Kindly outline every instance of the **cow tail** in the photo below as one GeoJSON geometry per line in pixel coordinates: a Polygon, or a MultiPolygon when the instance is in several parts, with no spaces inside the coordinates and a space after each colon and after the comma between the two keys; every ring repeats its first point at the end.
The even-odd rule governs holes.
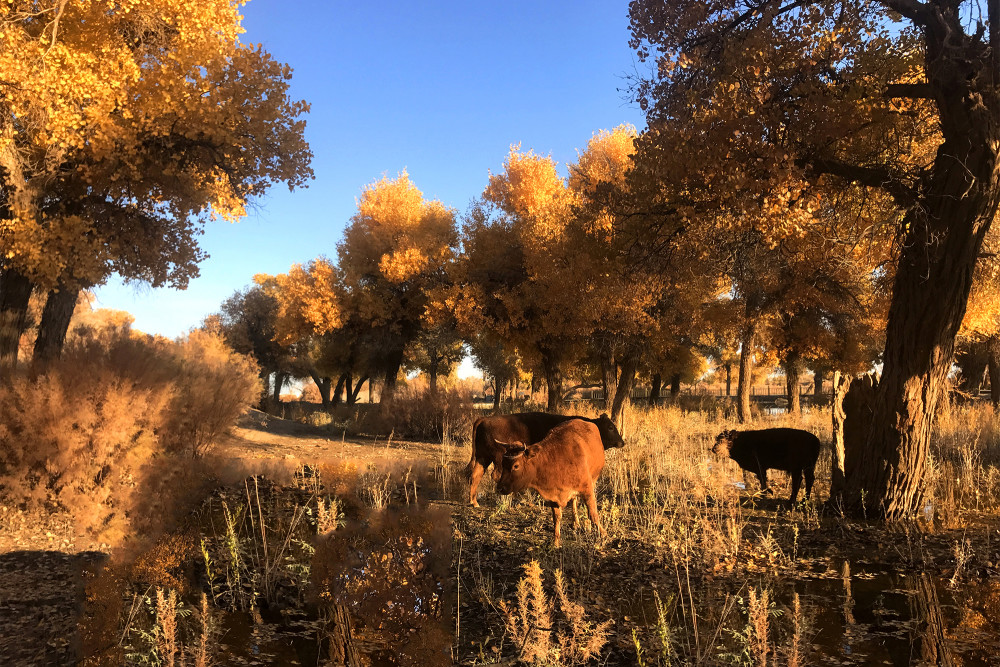
{"type": "Polygon", "coordinates": [[[476,446],[478,439],[478,433],[482,422],[482,418],[480,418],[475,421],[473,428],[471,447],[471,455],[470,460],[465,469],[464,472],[466,479],[471,482],[472,473],[476,462],[476,446]]]}

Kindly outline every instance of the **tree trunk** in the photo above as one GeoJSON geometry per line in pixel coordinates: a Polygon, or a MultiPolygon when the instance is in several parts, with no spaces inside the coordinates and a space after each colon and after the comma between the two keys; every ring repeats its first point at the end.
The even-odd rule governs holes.
{"type": "MultiPolygon", "coordinates": [[[[342,399],[345,392],[345,388],[348,376],[346,373],[342,373],[338,378],[337,384],[330,397],[332,408],[336,408],[340,404],[343,399],[346,403],[346,398],[342,399]]],[[[347,387],[346,392],[350,392],[350,387],[347,387]]]]}
{"type": "Polygon", "coordinates": [[[347,392],[350,398],[350,404],[354,405],[357,403],[360,392],[365,382],[368,381],[368,402],[372,403],[372,385],[371,378],[367,375],[362,375],[359,379],[355,386],[351,389],[351,379],[348,375],[347,382],[347,392]]]}
{"type": "Polygon", "coordinates": [[[786,381],[786,391],[788,398],[788,414],[793,415],[801,415],[801,408],[800,389],[799,382],[801,374],[801,361],[799,355],[794,352],[790,352],[786,358],[784,366],[786,381]]]}
{"type": "Polygon", "coordinates": [[[813,392],[814,400],[818,403],[823,393],[823,387],[825,380],[825,372],[822,370],[814,370],[814,375],[813,392]]]}
{"type": "Polygon", "coordinates": [[[676,399],[680,392],[681,381],[681,377],[680,373],[676,373],[671,376],[670,381],[670,391],[671,399],[677,400],[676,399]]]}
{"type": "Polygon", "coordinates": [[[842,509],[843,505],[843,494],[846,480],[845,465],[845,450],[844,435],[845,419],[844,402],[852,381],[852,377],[835,371],[833,376],[832,395],[832,463],[831,468],[832,474],[831,483],[830,502],[835,508],[842,509]]]}
{"type": "Polygon", "coordinates": [[[756,322],[751,320],[744,329],[741,341],[740,362],[738,380],[738,393],[737,416],[740,423],[745,425],[751,418],[751,394],[753,362],[753,344],[756,328],[756,322]]]}
{"type": "Polygon", "coordinates": [[[326,607],[324,630],[329,643],[329,663],[335,667],[361,667],[364,663],[361,651],[356,647],[350,612],[346,605],[338,603],[326,607]]]}
{"type": "Polygon", "coordinates": [[[38,335],[35,342],[33,356],[35,362],[45,364],[59,358],[61,354],[80,290],[63,287],[57,290],[52,290],[48,294],[39,325],[38,335]]]}
{"type": "Polygon", "coordinates": [[[854,490],[851,486],[859,477],[862,466],[866,465],[864,458],[869,435],[873,429],[874,409],[877,398],[879,379],[876,374],[869,374],[861,378],[852,381],[843,399],[844,420],[843,424],[844,458],[844,470],[845,480],[843,498],[846,508],[855,509],[864,517],[877,513],[878,508],[864,492],[854,490]],[[846,504],[855,502],[852,496],[855,492],[858,496],[858,508],[846,504]]]}
{"type": "Polygon", "coordinates": [[[649,406],[655,406],[659,403],[661,399],[662,377],[660,373],[654,373],[652,377],[652,381],[649,398],[649,406]]]}
{"type": "MultiPolygon", "coordinates": [[[[345,400],[348,405],[355,405],[357,398],[354,392],[353,374],[349,371],[345,373],[346,391],[345,400]]],[[[370,402],[370,395],[369,400],[370,402]]]]}
{"type": "Polygon", "coordinates": [[[725,363],[724,367],[726,374],[726,396],[729,397],[733,394],[731,392],[732,376],[732,363],[725,363]]]}
{"type": "Polygon", "coordinates": [[[997,408],[1000,404],[1000,337],[994,336],[988,340],[988,367],[990,382],[990,392],[992,407],[997,408]]]}
{"type": "Polygon", "coordinates": [[[271,371],[269,368],[261,367],[259,371],[259,379],[261,383],[261,391],[258,403],[258,408],[262,411],[266,412],[269,408],[270,398],[271,394],[270,389],[271,384],[270,381],[271,371]]]}
{"type": "Polygon", "coordinates": [[[499,378],[495,377],[493,385],[494,383],[493,411],[495,412],[499,411],[501,400],[501,394],[502,384],[503,384],[499,378]]]}
{"type": "Polygon", "coordinates": [[[618,376],[618,369],[612,353],[607,349],[601,348],[600,353],[601,376],[604,394],[604,409],[613,411],[613,406],[616,399],[617,390],[619,381],[618,376]]]}
{"type": "Polygon", "coordinates": [[[429,391],[432,399],[436,398],[438,389],[437,390],[438,370],[440,362],[436,360],[431,362],[428,369],[429,383],[429,391]]]}
{"type": "Polygon", "coordinates": [[[384,372],[384,384],[379,403],[382,405],[388,405],[394,397],[396,389],[398,376],[402,363],[405,349],[402,347],[388,351],[385,361],[384,372]]]}
{"type": "Polygon", "coordinates": [[[620,377],[618,381],[610,415],[612,420],[617,422],[618,418],[625,406],[631,399],[631,393],[634,385],[635,375],[638,365],[638,355],[628,355],[622,360],[620,377]]]}
{"type": "Polygon", "coordinates": [[[322,405],[325,410],[329,410],[331,403],[331,393],[332,379],[328,377],[321,377],[314,368],[309,368],[309,374],[317,388],[320,395],[322,405]]]}
{"type": "Polygon", "coordinates": [[[562,376],[558,361],[553,353],[543,350],[542,353],[542,361],[545,377],[547,389],[547,410],[551,412],[556,412],[562,404],[562,376]]]}
{"type": "Polygon", "coordinates": [[[953,29],[951,12],[922,13],[926,80],[938,112],[938,123],[943,140],[937,150],[934,162],[914,187],[916,197],[902,220],[903,235],[888,315],[883,373],[878,386],[871,429],[863,450],[862,465],[853,479],[849,470],[848,487],[851,507],[859,507],[864,494],[869,506],[888,519],[914,514],[922,505],[923,481],[935,408],[953,358],[955,337],[963,320],[982,244],[1000,205],[1000,97],[997,90],[998,62],[996,22],[1000,21],[997,3],[988,3],[992,48],[984,49],[981,41],[953,29]]]}
{"type": "Polygon", "coordinates": [[[276,409],[281,405],[280,393],[289,376],[286,372],[279,371],[275,373],[275,378],[273,394],[273,404],[276,409]]]}
{"type": "Polygon", "coordinates": [[[20,336],[25,330],[28,306],[33,287],[29,279],[13,268],[7,268],[0,271],[0,376],[16,368],[20,336]]]}

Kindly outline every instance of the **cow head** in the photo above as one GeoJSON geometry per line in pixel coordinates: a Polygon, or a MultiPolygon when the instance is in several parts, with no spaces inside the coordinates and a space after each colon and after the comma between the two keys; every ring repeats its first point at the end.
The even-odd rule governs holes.
{"type": "Polygon", "coordinates": [[[728,457],[735,437],[738,431],[732,430],[726,430],[716,436],[712,452],[718,456],[723,457],[728,457]]]}
{"type": "Polygon", "coordinates": [[[533,470],[530,464],[534,452],[521,446],[508,449],[502,460],[500,477],[495,487],[498,493],[505,495],[521,491],[528,487],[533,476],[533,470]]]}
{"type": "Polygon", "coordinates": [[[503,458],[507,452],[520,449],[525,450],[525,444],[517,441],[509,442],[500,441],[494,439],[493,441],[496,446],[495,451],[496,456],[493,467],[492,476],[495,482],[501,478],[503,458]]]}
{"type": "Polygon", "coordinates": [[[603,444],[605,449],[624,447],[625,443],[614,423],[606,413],[603,413],[594,421],[599,430],[603,444]]]}

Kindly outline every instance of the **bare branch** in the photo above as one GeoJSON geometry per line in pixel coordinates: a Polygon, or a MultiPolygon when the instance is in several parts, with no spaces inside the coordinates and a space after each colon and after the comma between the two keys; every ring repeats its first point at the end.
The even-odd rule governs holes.
{"type": "MultiPolygon", "coordinates": [[[[886,97],[891,98],[934,99],[933,91],[929,84],[925,82],[918,83],[905,83],[889,84],[886,88],[886,97]]],[[[1000,0],[990,0],[999,2],[1000,0]]]]}
{"type": "Polygon", "coordinates": [[[802,166],[817,174],[829,174],[864,186],[879,188],[888,193],[901,207],[908,208],[916,201],[918,196],[914,189],[907,185],[897,176],[892,174],[885,167],[866,167],[829,159],[818,158],[802,162],[802,166]]]}

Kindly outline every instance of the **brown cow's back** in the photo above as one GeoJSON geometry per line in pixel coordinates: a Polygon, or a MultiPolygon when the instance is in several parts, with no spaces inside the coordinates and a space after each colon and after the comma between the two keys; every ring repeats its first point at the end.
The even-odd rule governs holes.
{"type": "Polygon", "coordinates": [[[605,454],[598,429],[594,424],[580,420],[568,421],[553,428],[545,438],[529,449],[537,448],[536,459],[536,479],[534,487],[545,497],[545,491],[551,489],[553,493],[562,488],[570,488],[581,493],[598,478],[605,464],[605,454]],[[544,491],[540,486],[547,487],[544,491]]]}

